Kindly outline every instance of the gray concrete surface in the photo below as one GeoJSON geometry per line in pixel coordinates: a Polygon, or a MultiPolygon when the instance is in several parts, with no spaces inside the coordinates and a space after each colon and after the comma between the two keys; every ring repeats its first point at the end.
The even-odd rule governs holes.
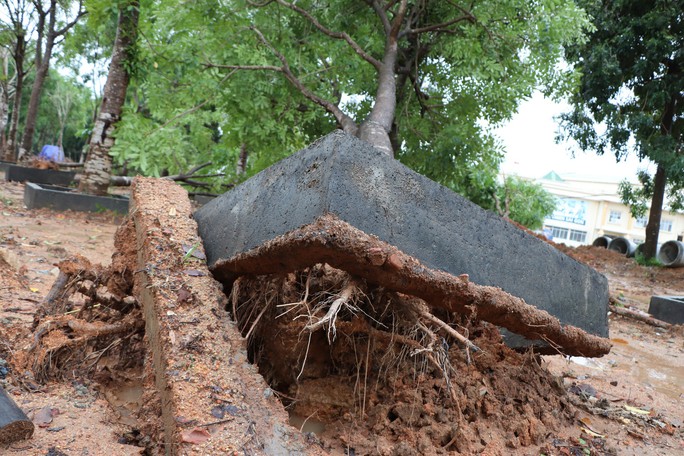
{"type": "Polygon", "coordinates": [[[128,198],[120,196],[98,196],[79,193],[73,189],[43,184],[41,185],[30,182],[26,182],[24,190],[24,204],[28,209],[41,208],[48,208],[60,211],[71,210],[85,212],[100,212],[106,210],[117,212],[123,214],[127,214],[129,202],[128,198]]]}
{"type": "Polygon", "coordinates": [[[63,186],[70,186],[74,181],[76,172],[72,171],[63,171],[47,169],[40,169],[14,165],[8,165],[5,174],[6,181],[25,182],[31,182],[41,184],[47,184],[63,186]]]}
{"type": "MultiPolygon", "coordinates": [[[[398,161],[389,158],[368,144],[338,131],[320,139],[307,148],[285,159],[210,202],[194,213],[204,242],[209,264],[255,247],[270,239],[312,222],[320,215],[329,212],[367,233],[375,235],[430,266],[457,275],[467,273],[475,283],[496,286],[558,317],[562,323],[578,326],[593,334],[607,336],[608,286],[604,276],[563,254],[550,245],[519,229],[492,213],[484,210],[450,190],[407,168],[398,161]]],[[[518,340],[513,346],[525,345],[518,340]]]]}
{"type": "Polygon", "coordinates": [[[652,296],[650,302],[648,311],[653,317],[666,322],[674,324],[684,324],[684,296],[652,296]]]}

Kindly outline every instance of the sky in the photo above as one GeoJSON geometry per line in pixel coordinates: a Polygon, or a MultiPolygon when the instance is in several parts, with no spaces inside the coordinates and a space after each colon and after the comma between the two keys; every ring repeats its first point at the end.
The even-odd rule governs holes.
{"type": "MultiPolygon", "coordinates": [[[[624,179],[635,181],[636,171],[650,165],[646,162],[640,162],[632,155],[625,162],[616,163],[615,158],[612,154],[598,156],[591,152],[583,152],[577,146],[570,143],[555,144],[555,138],[558,127],[553,117],[570,110],[569,104],[558,104],[545,98],[537,91],[531,99],[523,103],[518,112],[510,122],[495,131],[507,151],[504,162],[500,168],[505,175],[518,175],[523,177],[538,178],[553,170],[560,175],[567,173],[575,173],[589,177],[602,176],[620,181],[624,179]]],[[[649,168],[652,172],[654,167],[651,163],[649,168]]]]}

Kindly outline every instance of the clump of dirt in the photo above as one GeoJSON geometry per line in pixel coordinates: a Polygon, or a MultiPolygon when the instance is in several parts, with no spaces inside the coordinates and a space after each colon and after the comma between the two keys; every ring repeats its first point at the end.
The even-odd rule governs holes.
{"type": "Polygon", "coordinates": [[[517,353],[505,346],[496,326],[457,313],[437,312],[437,317],[468,336],[475,348],[457,343],[439,326],[420,318],[415,309],[426,305],[415,298],[371,285],[322,263],[310,268],[286,275],[241,277],[233,284],[230,308],[249,345],[249,355],[290,412],[291,423],[305,431],[315,431],[325,448],[357,454],[411,455],[454,454],[505,454],[513,449],[540,443],[549,434],[571,421],[574,415],[561,384],[540,365],[538,356],[531,352],[517,353]]]}

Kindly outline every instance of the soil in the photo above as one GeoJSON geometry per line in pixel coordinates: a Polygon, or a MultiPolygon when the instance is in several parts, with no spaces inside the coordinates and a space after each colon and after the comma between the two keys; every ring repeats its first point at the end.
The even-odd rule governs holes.
{"type": "MultiPolygon", "coordinates": [[[[684,331],[679,327],[663,329],[613,315],[610,319],[612,351],[601,358],[549,356],[515,352],[502,345],[495,325],[445,311],[436,314],[466,335],[481,351],[467,349],[441,332],[434,340],[411,313],[416,298],[370,285],[346,272],[323,264],[281,275],[237,278],[228,307],[249,342],[250,358],[289,411],[290,423],[331,454],[416,455],[420,454],[559,455],[589,454],[664,455],[684,454],[684,434],[681,411],[684,406],[684,331]],[[322,319],[334,300],[348,291],[354,306],[345,306],[337,316],[335,339],[326,324],[307,338],[303,328],[322,319]]],[[[90,371],[77,362],[67,371],[47,364],[36,370],[21,360],[24,352],[35,342],[34,318],[60,273],[59,262],[79,254],[94,265],[111,266],[120,271],[133,252],[115,251],[114,236],[122,220],[107,214],[58,213],[46,210],[25,210],[22,204],[23,186],[0,180],[0,359],[7,361],[7,373],[0,369],[0,382],[36,425],[33,438],[0,448],[0,453],[21,455],[140,454],[149,443],[144,434],[155,417],[143,398],[143,373],[140,363],[121,364],[123,352],[107,351],[90,371]]],[[[646,311],[651,294],[684,295],[684,269],[645,268],[616,253],[593,247],[570,248],[558,246],[561,250],[607,275],[613,298],[625,306],[646,311]]],[[[72,319],[71,307],[60,309],[65,326],[72,319]]],[[[123,284],[106,282],[124,298],[123,284]]],[[[84,354],[100,353],[101,348],[87,345],[84,354]]],[[[236,401],[224,411],[246,406],[236,401]]],[[[133,245],[130,239],[119,239],[118,245],[133,245]]],[[[132,342],[129,349],[145,350],[132,342]]]]}

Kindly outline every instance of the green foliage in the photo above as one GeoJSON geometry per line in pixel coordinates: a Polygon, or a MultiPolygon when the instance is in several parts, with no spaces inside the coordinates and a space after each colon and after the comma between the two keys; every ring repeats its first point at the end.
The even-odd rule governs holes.
{"type": "MultiPolygon", "coordinates": [[[[684,194],[681,190],[684,186],[684,104],[681,97],[684,92],[684,24],[681,14],[684,9],[684,0],[657,0],[652,2],[583,0],[579,2],[593,18],[596,28],[587,41],[568,48],[567,58],[581,74],[580,90],[572,96],[573,110],[561,117],[564,134],[575,139],[583,150],[592,150],[599,154],[613,152],[618,160],[634,150],[640,158],[649,158],[665,170],[669,184],[670,199],[677,205],[684,201],[684,194]],[[606,128],[597,129],[599,124],[606,128]]],[[[638,190],[622,184],[621,193],[625,202],[630,205],[634,214],[645,214],[646,200],[654,195],[652,180],[648,175],[642,174],[638,177],[644,187],[638,190]]]]}
{"type": "MultiPolygon", "coordinates": [[[[375,69],[357,55],[345,41],[328,38],[300,15],[275,3],[259,9],[241,0],[156,1],[141,9],[141,39],[138,55],[138,72],[129,91],[129,102],[117,131],[113,155],[120,164],[125,161],[145,174],[176,173],[210,160],[215,166],[208,172],[223,171],[228,176],[216,185],[241,180],[290,154],[337,127],[335,119],[309,100],[277,71],[235,71],[210,65],[282,65],[272,50],[258,40],[255,27],[286,60],[299,81],[316,96],[339,104],[356,122],[363,122],[370,110],[378,83],[375,69]],[[239,151],[245,145],[249,155],[246,175],[235,174],[239,151]]],[[[516,0],[480,0],[471,5],[476,21],[464,21],[449,34],[426,34],[421,37],[424,53],[410,75],[399,75],[395,123],[397,158],[414,169],[483,204],[490,198],[503,151],[488,131],[509,118],[539,84],[547,93],[559,95],[568,91],[576,76],[556,66],[565,45],[580,42],[589,24],[585,14],[571,2],[516,0]],[[419,82],[412,88],[411,79],[419,82]]],[[[365,2],[336,0],[323,4],[311,1],[296,2],[331,30],[345,32],[373,57],[382,59],[385,36],[377,16],[365,2]]],[[[442,22],[464,14],[447,0],[426,1],[423,15],[413,27],[442,22]]],[[[412,44],[406,36],[400,40],[400,66],[411,62],[412,44]]]]}
{"type": "Polygon", "coordinates": [[[635,254],[634,259],[636,263],[642,266],[651,267],[661,267],[662,263],[656,258],[646,258],[641,252],[637,251],[635,254]]]}
{"type": "MultiPolygon", "coordinates": [[[[649,204],[653,196],[654,190],[653,176],[645,171],[638,171],[637,176],[640,185],[633,185],[629,181],[625,180],[620,183],[618,189],[618,193],[623,203],[629,206],[631,214],[635,218],[640,218],[646,216],[649,208],[649,204]]],[[[680,212],[684,210],[684,183],[674,182],[670,182],[667,187],[667,209],[672,212],[680,212]]]]}
{"type": "Polygon", "coordinates": [[[508,176],[495,190],[496,197],[494,199],[499,201],[498,207],[494,201],[494,206],[489,209],[496,209],[500,216],[507,215],[512,220],[532,230],[541,229],[544,221],[556,208],[557,202],[555,197],[547,191],[539,184],[514,176],[508,176]]]}

